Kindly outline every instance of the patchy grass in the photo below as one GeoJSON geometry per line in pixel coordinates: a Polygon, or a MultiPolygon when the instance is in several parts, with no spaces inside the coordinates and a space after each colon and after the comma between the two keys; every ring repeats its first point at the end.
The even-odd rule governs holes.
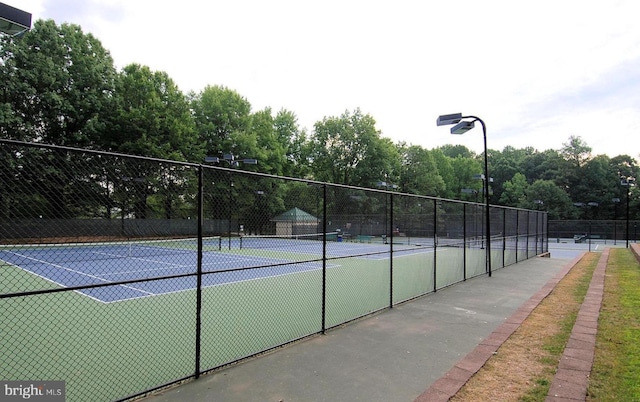
{"type": "MultiPolygon", "coordinates": [[[[572,269],[556,288],[532,313],[523,324],[473,378],[458,393],[452,401],[484,401],[491,400],[529,402],[545,400],[560,358],[569,337],[579,309],[587,290],[600,254],[590,252],[572,269]]],[[[640,306],[640,265],[628,249],[611,249],[607,268],[604,297],[599,319],[595,358],[590,378],[587,401],[621,401],[640,402],[640,306]]]]}
{"type": "Polygon", "coordinates": [[[605,292],[600,317],[596,343],[596,352],[589,385],[587,400],[592,401],[640,401],[640,266],[629,250],[621,249],[611,250],[605,280],[605,292]]]}
{"type": "Polygon", "coordinates": [[[567,274],[554,290],[530,315],[516,332],[498,349],[497,353],[485,365],[455,396],[451,401],[544,401],[554,377],[557,366],[569,337],[599,258],[600,253],[589,253],[567,274]]]}

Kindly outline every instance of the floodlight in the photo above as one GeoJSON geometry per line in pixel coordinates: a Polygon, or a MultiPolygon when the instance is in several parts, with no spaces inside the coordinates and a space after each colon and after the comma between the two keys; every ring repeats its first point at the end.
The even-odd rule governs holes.
{"type": "Polygon", "coordinates": [[[218,157],[214,157],[208,156],[206,157],[205,158],[205,162],[208,163],[219,163],[220,161],[220,159],[218,157]]]}
{"type": "MultiPolygon", "coordinates": [[[[460,112],[455,114],[441,115],[437,118],[437,126],[456,124],[451,130],[451,134],[463,134],[473,128],[476,121],[480,122],[483,130],[484,148],[484,173],[485,177],[489,178],[488,165],[487,139],[486,126],[483,120],[476,116],[470,115],[463,116],[460,112]],[[462,119],[471,119],[471,121],[466,120],[462,122],[462,119]]],[[[491,254],[490,250],[491,244],[490,240],[491,236],[490,219],[489,180],[484,180],[484,195],[486,203],[485,213],[486,215],[486,237],[487,241],[485,254],[486,260],[486,268],[490,278],[492,274],[491,265],[491,254]]]]}
{"type": "Polygon", "coordinates": [[[474,128],[474,124],[475,125],[473,121],[462,121],[450,129],[451,134],[455,134],[460,135],[465,133],[470,130],[474,128]]]}
{"type": "Polygon", "coordinates": [[[455,124],[459,123],[462,118],[462,114],[460,113],[454,113],[456,114],[442,115],[437,118],[437,126],[455,124]]]}
{"type": "Polygon", "coordinates": [[[258,163],[257,159],[249,158],[248,159],[244,159],[241,161],[245,164],[257,165],[258,163]]]}
{"type": "Polygon", "coordinates": [[[32,15],[29,13],[2,3],[0,3],[0,32],[13,36],[18,35],[30,29],[31,25],[32,15]]]}

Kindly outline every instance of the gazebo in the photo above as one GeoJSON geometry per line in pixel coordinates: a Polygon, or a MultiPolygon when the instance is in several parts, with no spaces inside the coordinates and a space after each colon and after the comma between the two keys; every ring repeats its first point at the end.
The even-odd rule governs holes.
{"type": "Polygon", "coordinates": [[[319,222],[318,218],[296,207],[277,216],[270,220],[276,224],[276,235],[296,235],[317,233],[319,222]]]}

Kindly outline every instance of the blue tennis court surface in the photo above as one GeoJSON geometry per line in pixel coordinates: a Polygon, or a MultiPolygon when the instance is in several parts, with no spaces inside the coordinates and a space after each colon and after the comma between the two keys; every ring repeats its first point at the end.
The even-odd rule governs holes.
{"type": "MultiPolygon", "coordinates": [[[[182,291],[196,288],[197,277],[193,275],[177,278],[154,280],[147,279],[176,275],[194,274],[197,263],[196,251],[162,247],[144,247],[139,251],[130,246],[73,246],[66,246],[1,249],[0,259],[8,263],[63,287],[95,285],[140,280],[132,283],[78,290],[83,294],[96,300],[107,303],[182,291]]],[[[205,251],[202,260],[202,287],[211,286],[322,269],[322,261],[298,262],[288,259],[236,254],[222,251],[205,251]]],[[[371,253],[367,258],[388,258],[389,245],[333,242],[327,244],[327,256],[342,257],[371,253]]],[[[310,244],[297,243],[294,249],[289,245],[283,244],[269,249],[322,255],[322,244],[310,244]]]]}
{"type": "MultiPolygon", "coordinates": [[[[57,250],[53,255],[50,251],[32,250],[22,251],[0,251],[0,259],[45,279],[64,287],[83,286],[137,280],[145,281],[121,285],[79,290],[83,294],[103,302],[111,302],[182,291],[196,288],[196,276],[156,280],[146,280],[151,278],[194,273],[197,265],[197,257],[195,253],[170,254],[158,256],[100,259],[58,262],[54,255],[63,251],[57,250]]],[[[224,271],[203,275],[203,287],[313,270],[322,268],[320,262],[302,262],[298,263],[283,259],[235,255],[216,252],[203,253],[203,272],[224,271]],[[268,266],[264,268],[241,269],[268,266]]]]}

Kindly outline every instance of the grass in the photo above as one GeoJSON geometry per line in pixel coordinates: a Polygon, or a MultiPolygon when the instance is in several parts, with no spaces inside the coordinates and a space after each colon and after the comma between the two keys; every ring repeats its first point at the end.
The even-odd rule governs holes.
{"type": "Polygon", "coordinates": [[[571,331],[600,254],[591,253],[586,255],[560,282],[551,294],[545,298],[523,323],[519,329],[503,344],[497,352],[483,367],[456,395],[451,401],[521,401],[525,402],[544,401],[554,377],[557,366],[571,331]]]}
{"type": "Polygon", "coordinates": [[[588,401],[640,401],[640,332],[640,266],[629,250],[617,249],[611,251],[605,281],[605,292],[600,316],[596,347],[596,353],[590,379],[588,394],[588,401]]]}
{"type": "MultiPolygon", "coordinates": [[[[531,402],[544,401],[554,378],[558,363],[571,332],[579,309],[587,290],[600,253],[589,253],[571,270],[548,297],[540,303],[523,324],[485,365],[458,393],[452,401],[484,401],[489,400],[531,402]]],[[[640,402],[640,305],[640,265],[628,249],[612,249],[608,260],[603,301],[598,324],[595,357],[589,382],[587,401],[611,401],[640,402]]]]}

